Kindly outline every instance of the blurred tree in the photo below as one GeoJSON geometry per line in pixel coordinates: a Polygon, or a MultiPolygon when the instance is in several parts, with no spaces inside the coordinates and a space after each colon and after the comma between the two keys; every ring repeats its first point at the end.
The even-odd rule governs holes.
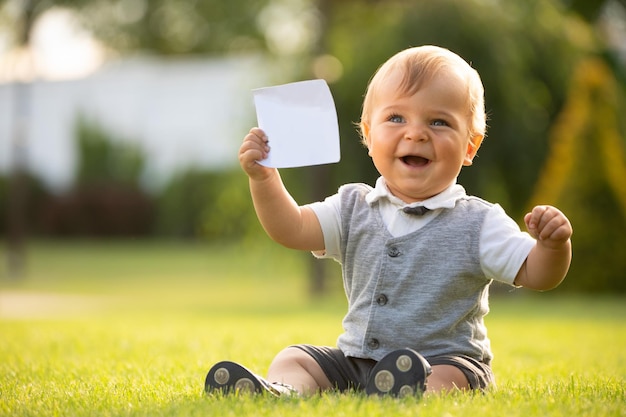
{"type": "Polygon", "coordinates": [[[570,9],[580,15],[584,19],[589,22],[593,22],[598,19],[603,9],[607,4],[613,2],[620,3],[626,8],[626,0],[563,0],[564,4],[570,9]]]}
{"type": "Polygon", "coordinates": [[[9,276],[18,277],[22,275],[24,267],[26,228],[26,214],[30,209],[28,175],[25,162],[28,149],[27,136],[30,108],[30,97],[28,77],[32,77],[32,68],[24,68],[31,66],[30,46],[32,30],[37,19],[54,6],[78,7],[86,4],[89,0],[0,0],[0,24],[7,26],[12,29],[3,33],[4,41],[11,45],[16,53],[26,64],[20,62],[21,69],[26,70],[27,74],[12,74],[15,78],[13,101],[14,114],[12,115],[13,129],[11,141],[12,163],[10,178],[7,221],[7,268],[9,276]]]}
{"type": "MultiPolygon", "coordinates": [[[[28,204],[25,205],[21,214],[24,220],[24,233],[29,235],[38,233],[41,231],[39,214],[38,209],[49,200],[51,194],[39,178],[25,171],[22,181],[24,181],[24,186],[28,191],[28,204]]],[[[4,219],[8,218],[9,199],[13,197],[9,191],[11,177],[5,176],[0,176],[0,219],[4,219]]],[[[9,225],[5,222],[0,222],[0,237],[6,237],[8,234],[7,226],[9,225]]],[[[2,272],[0,270],[0,277],[2,272]]]]}
{"type": "MultiPolygon", "coordinates": [[[[449,48],[465,58],[481,73],[486,90],[486,99],[490,118],[488,136],[473,167],[463,170],[460,181],[470,192],[501,203],[513,217],[521,218],[547,149],[546,132],[565,99],[566,85],[573,66],[581,56],[596,47],[591,28],[567,12],[558,1],[534,0],[526,2],[500,1],[497,5],[478,0],[443,0],[431,2],[345,0],[340,2],[317,1],[321,32],[317,46],[310,50],[312,58],[302,60],[310,65],[338,61],[343,73],[341,77],[329,78],[338,111],[342,141],[342,163],[334,166],[302,169],[292,175],[302,177],[310,192],[299,201],[316,200],[335,192],[339,184],[356,181],[373,184],[378,175],[361,144],[355,125],[359,120],[363,94],[368,81],[378,66],[395,53],[410,46],[425,44],[435,44],[449,48]]],[[[302,72],[303,79],[316,72],[305,67],[302,72]]]]}
{"type": "Polygon", "coordinates": [[[132,186],[138,188],[141,181],[141,176],[145,167],[145,157],[140,149],[130,141],[119,138],[115,139],[105,128],[94,121],[80,115],[76,123],[75,135],[79,157],[75,176],[77,185],[84,185],[108,182],[120,185],[132,186]]]}
{"type": "MultiPolygon", "coordinates": [[[[471,62],[481,75],[486,89],[486,101],[490,118],[488,136],[473,167],[463,170],[459,181],[472,193],[500,203],[516,218],[521,218],[537,182],[548,151],[548,133],[553,122],[571,100],[568,86],[574,70],[583,57],[598,54],[611,61],[613,73],[623,78],[615,86],[617,95],[624,94],[624,68],[607,49],[596,25],[608,6],[626,7],[626,0],[531,0],[523,2],[512,0],[440,0],[436,2],[413,2],[405,0],[261,0],[202,1],[182,0],[59,0],[31,1],[33,17],[55,4],[78,8],[84,22],[105,43],[119,51],[143,50],[161,54],[218,53],[258,50],[286,54],[303,79],[313,76],[326,78],[331,85],[339,116],[342,141],[342,163],[320,171],[314,168],[285,173],[286,178],[315,189],[315,196],[334,193],[339,184],[354,181],[373,183],[377,175],[359,140],[354,124],[359,121],[362,96],[369,79],[377,67],[395,52],[410,46],[430,43],[447,47],[471,62]]],[[[0,0],[0,4],[18,5],[20,1],[0,0]]],[[[617,122],[623,135],[625,122],[621,117],[617,122]]],[[[318,197],[308,194],[299,201],[318,197]]],[[[610,186],[606,191],[615,196],[610,186]]]]}
{"type": "Polygon", "coordinates": [[[590,28],[573,17],[555,1],[535,0],[524,2],[500,1],[498,6],[479,0],[443,0],[436,2],[375,2],[365,9],[359,2],[347,2],[331,25],[331,53],[343,63],[344,76],[332,86],[340,117],[342,132],[342,163],[335,168],[335,184],[347,181],[362,180],[372,183],[377,175],[360,143],[353,124],[359,120],[362,96],[369,77],[381,63],[394,53],[409,46],[434,44],[449,48],[468,60],[480,72],[486,91],[486,103],[489,116],[487,137],[473,166],[462,171],[460,182],[472,193],[499,202],[515,217],[520,217],[532,190],[547,149],[546,132],[565,99],[567,81],[576,62],[586,53],[597,47],[590,28]]]}
{"type": "Polygon", "coordinates": [[[99,124],[85,117],[79,117],[76,124],[77,160],[76,179],[72,189],[61,194],[52,196],[40,208],[40,228],[42,233],[52,236],[85,236],[108,237],[145,236],[153,232],[154,200],[144,192],[140,185],[145,163],[145,157],[139,148],[130,141],[114,136],[99,124]]]}
{"type": "MultiPolygon", "coordinates": [[[[15,85],[13,99],[13,105],[14,111],[12,117],[13,127],[12,131],[11,146],[12,165],[8,190],[9,197],[7,215],[7,267],[8,275],[13,278],[20,277],[23,273],[24,268],[26,228],[26,212],[28,204],[28,187],[26,167],[26,136],[30,109],[28,84],[17,79],[15,85]]],[[[12,20],[13,38],[8,41],[13,43],[22,57],[28,60],[27,52],[29,48],[31,29],[38,15],[37,1],[25,0],[13,6],[12,17],[8,16],[4,2],[0,3],[0,21],[12,20]]]]}
{"type": "Polygon", "coordinates": [[[626,104],[620,95],[616,80],[607,64],[596,57],[582,62],[577,68],[571,83],[567,100],[550,133],[550,153],[530,204],[554,204],[568,214],[574,228],[574,258],[569,276],[563,286],[570,289],[588,291],[609,291],[626,292],[626,283],[623,278],[626,265],[626,146],[624,131],[620,130],[619,119],[626,111],[626,104]]]}
{"type": "Polygon", "coordinates": [[[0,24],[8,25],[13,29],[6,34],[13,36],[9,41],[21,48],[28,44],[33,26],[37,19],[51,9],[59,7],[75,10],[83,25],[108,47],[123,54],[131,52],[142,51],[156,53],[161,55],[223,53],[265,49],[265,41],[259,22],[259,15],[272,0],[204,0],[200,1],[192,0],[0,0],[0,24]]]}
{"type": "Polygon", "coordinates": [[[199,1],[177,0],[93,0],[81,8],[81,18],[85,25],[105,44],[122,53],[142,51],[166,55],[228,53],[264,49],[265,44],[257,19],[270,0],[205,0],[199,1]]]}
{"type": "Polygon", "coordinates": [[[245,238],[246,234],[253,229],[259,229],[258,222],[250,201],[246,177],[240,170],[230,171],[208,171],[195,168],[190,168],[174,177],[168,184],[164,191],[158,196],[156,219],[156,231],[161,236],[196,239],[201,238],[216,240],[233,240],[245,238]]]}

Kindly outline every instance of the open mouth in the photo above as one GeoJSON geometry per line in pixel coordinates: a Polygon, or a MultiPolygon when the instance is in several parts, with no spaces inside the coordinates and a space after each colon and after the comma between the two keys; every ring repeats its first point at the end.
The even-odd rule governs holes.
{"type": "Polygon", "coordinates": [[[401,158],[401,159],[405,164],[410,166],[413,167],[421,167],[427,165],[430,161],[429,159],[419,156],[412,155],[408,155],[401,158]]]}

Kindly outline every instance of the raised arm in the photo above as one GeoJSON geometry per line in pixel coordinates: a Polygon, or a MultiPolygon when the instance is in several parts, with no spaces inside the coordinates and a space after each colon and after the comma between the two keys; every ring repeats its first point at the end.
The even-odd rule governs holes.
{"type": "Polygon", "coordinates": [[[524,219],[529,232],[537,241],[517,275],[514,284],[537,290],[549,290],[559,285],[565,277],[569,268],[571,260],[571,243],[572,227],[566,216],[557,209],[551,206],[536,206],[524,219]]]}
{"type": "Polygon", "coordinates": [[[265,167],[256,162],[266,158],[269,151],[268,138],[260,128],[253,128],[245,137],[239,151],[239,161],[242,168],[249,177],[250,190],[256,212],[261,223],[267,234],[276,242],[290,248],[311,251],[319,251],[324,249],[324,239],[318,219],[311,209],[299,206],[285,188],[279,173],[277,169],[265,167]]]}

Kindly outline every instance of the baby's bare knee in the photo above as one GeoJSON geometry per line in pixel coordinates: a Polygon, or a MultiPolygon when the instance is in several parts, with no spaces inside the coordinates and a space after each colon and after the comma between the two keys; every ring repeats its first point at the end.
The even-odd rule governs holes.
{"type": "Polygon", "coordinates": [[[294,347],[288,347],[279,352],[271,363],[268,373],[268,380],[286,383],[292,385],[305,393],[310,393],[331,388],[331,384],[323,371],[315,359],[301,349],[294,347]]]}
{"type": "Polygon", "coordinates": [[[427,380],[427,393],[438,393],[449,392],[459,390],[466,390],[470,388],[469,383],[462,371],[456,367],[451,365],[436,365],[432,367],[432,373],[427,380]]]}
{"type": "Polygon", "coordinates": [[[309,355],[301,349],[294,347],[287,347],[278,353],[270,366],[270,373],[274,367],[274,369],[285,369],[292,370],[301,369],[311,373],[310,371],[316,372],[320,368],[316,361],[309,355]]]}

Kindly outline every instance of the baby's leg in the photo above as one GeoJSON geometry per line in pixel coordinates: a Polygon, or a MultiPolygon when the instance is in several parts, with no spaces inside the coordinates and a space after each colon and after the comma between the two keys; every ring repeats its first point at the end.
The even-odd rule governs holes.
{"type": "Polygon", "coordinates": [[[307,395],[311,395],[323,390],[332,389],[331,383],[315,359],[301,349],[293,347],[288,347],[280,352],[274,359],[269,368],[267,380],[271,382],[276,382],[290,385],[302,394],[307,395]]]}
{"type": "Polygon", "coordinates": [[[458,389],[462,390],[466,390],[470,388],[467,378],[459,368],[451,365],[432,365],[432,373],[427,380],[427,389],[426,393],[446,392],[453,391],[458,389]]]}

